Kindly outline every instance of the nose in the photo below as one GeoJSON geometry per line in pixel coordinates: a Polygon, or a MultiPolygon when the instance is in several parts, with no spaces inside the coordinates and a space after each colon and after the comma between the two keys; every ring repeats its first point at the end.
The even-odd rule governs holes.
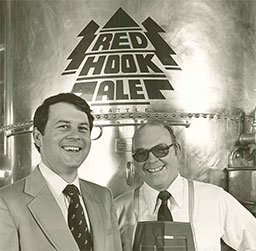
{"type": "Polygon", "coordinates": [[[79,135],[75,134],[71,134],[66,137],[66,138],[70,140],[80,140],[81,139],[79,135]]]}
{"type": "Polygon", "coordinates": [[[147,160],[144,162],[143,169],[146,170],[146,169],[151,167],[152,165],[156,164],[159,160],[158,158],[154,156],[152,152],[149,152],[149,156],[147,160]]]}
{"type": "Polygon", "coordinates": [[[80,134],[79,134],[78,130],[74,129],[72,129],[66,137],[68,139],[80,140],[81,138],[80,134]]]}
{"type": "Polygon", "coordinates": [[[148,162],[154,162],[158,160],[158,158],[151,152],[149,152],[148,162]]]}

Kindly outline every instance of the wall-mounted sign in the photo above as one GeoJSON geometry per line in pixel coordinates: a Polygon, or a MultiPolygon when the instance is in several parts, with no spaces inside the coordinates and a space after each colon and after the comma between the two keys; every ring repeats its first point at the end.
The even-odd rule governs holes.
{"type": "Polygon", "coordinates": [[[125,107],[130,106],[142,106],[145,108],[150,105],[150,100],[165,100],[166,98],[161,91],[170,91],[174,90],[165,73],[170,70],[181,70],[172,57],[175,53],[172,49],[159,34],[165,32],[153,19],[149,17],[143,22],[141,26],[137,23],[120,7],[116,12],[102,28],[95,22],[91,21],[78,36],[83,38],[68,57],[70,62],[62,75],[71,74],[76,74],[77,77],[73,87],[72,92],[79,95],[91,103],[92,106],[108,107],[111,106],[125,107]]]}

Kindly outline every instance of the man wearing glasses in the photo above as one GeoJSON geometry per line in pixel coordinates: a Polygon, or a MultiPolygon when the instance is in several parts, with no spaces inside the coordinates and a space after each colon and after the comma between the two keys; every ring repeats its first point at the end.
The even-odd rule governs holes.
{"type": "Polygon", "coordinates": [[[179,145],[171,128],[163,123],[155,121],[144,124],[137,129],[133,137],[132,148],[134,162],[137,174],[141,177],[144,182],[141,186],[133,190],[120,195],[116,200],[117,212],[122,242],[123,250],[128,251],[132,250],[137,222],[150,221],[172,221],[177,222],[190,223],[193,235],[195,249],[200,251],[211,250],[221,250],[221,239],[236,250],[256,250],[256,220],[252,214],[239,203],[236,199],[219,187],[213,185],[195,181],[190,181],[180,175],[178,170],[179,166],[178,156],[179,152],[179,145]]]}

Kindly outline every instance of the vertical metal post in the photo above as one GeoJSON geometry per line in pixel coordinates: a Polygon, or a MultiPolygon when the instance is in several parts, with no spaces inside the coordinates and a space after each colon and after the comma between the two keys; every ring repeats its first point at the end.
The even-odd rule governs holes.
{"type": "MultiPolygon", "coordinates": [[[[12,46],[14,42],[12,39],[12,25],[11,10],[12,2],[11,0],[7,0],[6,2],[5,0],[5,32],[5,66],[4,73],[5,71],[4,82],[4,124],[6,125],[10,125],[14,123],[13,118],[13,62],[13,53],[12,46]]],[[[7,156],[11,159],[11,170],[13,170],[14,158],[14,141],[13,137],[5,138],[4,147],[4,151],[7,156]]]]}

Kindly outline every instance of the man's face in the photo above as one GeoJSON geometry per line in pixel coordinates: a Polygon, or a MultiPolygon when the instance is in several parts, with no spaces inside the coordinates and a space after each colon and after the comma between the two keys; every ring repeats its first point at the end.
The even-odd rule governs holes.
{"type": "MultiPolygon", "coordinates": [[[[155,157],[151,151],[149,154],[149,158],[143,162],[139,162],[135,161],[136,169],[143,180],[150,186],[155,189],[159,191],[166,190],[177,176],[178,174],[178,160],[175,152],[174,145],[169,150],[167,156],[160,158],[155,157]]],[[[172,138],[168,130],[161,125],[147,125],[141,129],[136,135],[133,142],[133,147],[134,151],[141,149],[150,149],[155,146],[159,144],[165,144],[169,146],[172,142],[172,138]]]]}
{"type": "Polygon", "coordinates": [[[34,135],[35,143],[39,146],[42,160],[48,167],[60,175],[66,175],[76,172],[78,168],[86,158],[90,150],[91,142],[89,124],[87,114],[81,111],[76,109],[76,107],[71,104],[62,102],[51,105],[49,109],[49,115],[44,134],[43,136],[38,130],[34,130],[34,135]]]}

